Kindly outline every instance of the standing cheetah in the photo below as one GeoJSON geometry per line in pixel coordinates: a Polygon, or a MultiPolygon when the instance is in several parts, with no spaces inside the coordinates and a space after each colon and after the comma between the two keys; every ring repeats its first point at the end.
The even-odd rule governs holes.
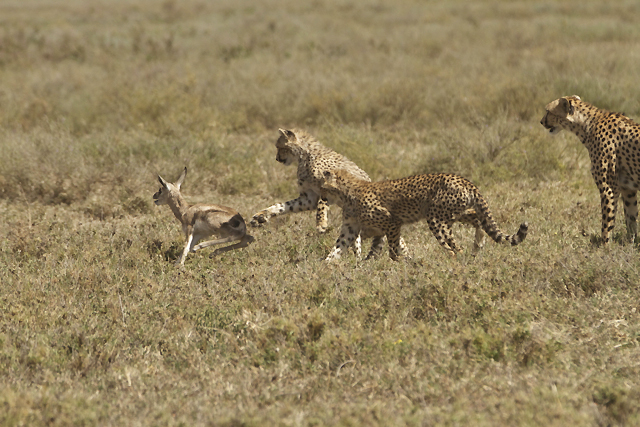
{"type": "Polygon", "coordinates": [[[389,255],[394,260],[404,253],[400,244],[400,232],[402,225],[426,219],[432,232],[443,248],[453,255],[461,251],[453,239],[451,225],[458,220],[476,226],[475,247],[480,248],[483,237],[482,229],[496,242],[517,245],[526,238],[528,227],[527,223],[523,223],[515,235],[506,235],[499,229],[489,210],[487,203],[474,184],[460,176],[449,174],[423,174],[400,179],[377,182],[369,182],[357,179],[344,171],[325,172],[325,183],[323,187],[330,201],[338,198],[342,205],[343,221],[340,235],[333,250],[325,260],[329,261],[339,258],[343,250],[351,245],[358,233],[364,238],[373,237],[373,242],[370,256],[378,254],[381,250],[382,238],[386,236],[389,243],[389,255]]]}
{"type": "Polygon", "coordinates": [[[640,125],[622,114],[605,111],[583,101],[576,95],[559,98],[546,105],[546,112],[540,123],[552,134],[556,134],[565,129],[575,133],[588,150],[592,165],[591,172],[600,193],[602,217],[601,237],[604,244],[608,244],[614,225],[618,199],[621,195],[623,200],[628,238],[634,243],[637,232],[636,220],[638,215],[637,192],[640,187],[640,125]]]}

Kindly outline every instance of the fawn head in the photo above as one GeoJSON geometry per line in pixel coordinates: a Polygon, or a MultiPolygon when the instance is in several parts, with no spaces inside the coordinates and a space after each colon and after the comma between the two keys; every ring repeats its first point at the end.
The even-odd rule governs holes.
{"type": "Polygon", "coordinates": [[[170,183],[165,180],[158,174],[158,179],[162,186],[160,188],[153,196],[154,202],[158,206],[166,204],[172,199],[176,198],[180,193],[180,188],[186,176],[187,172],[186,166],[180,176],[175,183],[170,183]]]}

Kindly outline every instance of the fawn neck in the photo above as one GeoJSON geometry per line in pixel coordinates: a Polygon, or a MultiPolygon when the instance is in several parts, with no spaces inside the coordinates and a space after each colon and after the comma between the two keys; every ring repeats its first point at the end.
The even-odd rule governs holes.
{"type": "Polygon", "coordinates": [[[189,209],[189,205],[183,197],[179,193],[169,199],[168,204],[171,210],[177,219],[181,222],[183,222],[183,219],[189,209]]]}

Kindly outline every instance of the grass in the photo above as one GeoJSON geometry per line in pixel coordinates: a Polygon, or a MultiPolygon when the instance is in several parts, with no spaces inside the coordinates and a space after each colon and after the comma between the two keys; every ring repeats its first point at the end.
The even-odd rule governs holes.
{"type": "Polygon", "coordinates": [[[637,245],[627,244],[620,214],[610,247],[599,244],[599,204],[586,149],[569,133],[551,138],[538,123],[546,103],[562,95],[577,94],[596,105],[640,118],[636,78],[640,60],[634,49],[640,38],[637,2],[415,2],[292,2],[118,0],[109,2],[34,0],[0,5],[0,373],[0,425],[182,425],[251,426],[376,425],[637,425],[640,421],[638,284],[640,279],[637,245]],[[258,210],[296,196],[295,171],[274,161],[277,127],[305,127],[322,142],[351,158],[376,180],[429,172],[457,172],[478,184],[501,227],[510,234],[525,220],[531,231],[524,244],[513,248],[488,243],[476,258],[470,254],[473,231],[457,227],[457,239],[468,251],[452,261],[422,223],[404,229],[412,260],[361,262],[349,255],[333,266],[321,262],[331,249],[340,223],[339,208],[331,208],[329,233],[317,235],[312,213],[279,218],[251,232],[257,239],[250,247],[211,260],[207,251],[189,255],[184,270],[173,267],[183,245],[181,230],[169,210],[152,205],[157,173],[172,181],[185,166],[190,170],[182,190],[189,201],[232,205],[248,219],[258,210]]]}

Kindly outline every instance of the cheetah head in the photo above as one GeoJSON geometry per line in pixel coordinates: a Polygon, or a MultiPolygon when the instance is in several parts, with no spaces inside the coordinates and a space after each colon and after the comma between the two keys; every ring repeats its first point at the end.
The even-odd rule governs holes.
{"type": "Polygon", "coordinates": [[[336,204],[341,206],[344,201],[353,197],[356,197],[353,191],[354,189],[363,183],[367,184],[367,181],[354,177],[350,172],[341,169],[339,170],[323,171],[323,181],[321,188],[323,192],[323,196],[328,200],[329,204],[336,204]]]}
{"type": "Polygon", "coordinates": [[[353,175],[347,171],[342,169],[337,170],[328,170],[323,172],[323,180],[324,178],[323,187],[331,188],[338,190],[344,190],[349,187],[350,182],[354,180],[353,175]]]}
{"type": "Polygon", "coordinates": [[[574,106],[574,102],[580,100],[580,96],[574,95],[575,96],[563,97],[549,103],[545,108],[546,112],[540,123],[553,135],[557,134],[566,127],[569,123],[573,122],[574,106]]]}
{"type": "Polygon", "coordinates": [[[290,130],[280,129],[280,136],[276,142],[277,153],[276,156],[276,161],[280,162],[287,166],[293,163],[297,159],[292,149],[295,146],[297,146],[297,138],[294,132],[290,130]]]}
{"type": "Polygon", "coordinates": [[[327,200],[329,204],[342,205],[343,199],[345,195],[344,188],[341,184],[337,175],[338,174],[344,171],[323,171],[323,182],[321,186],[323,197],[327,200]]]}

